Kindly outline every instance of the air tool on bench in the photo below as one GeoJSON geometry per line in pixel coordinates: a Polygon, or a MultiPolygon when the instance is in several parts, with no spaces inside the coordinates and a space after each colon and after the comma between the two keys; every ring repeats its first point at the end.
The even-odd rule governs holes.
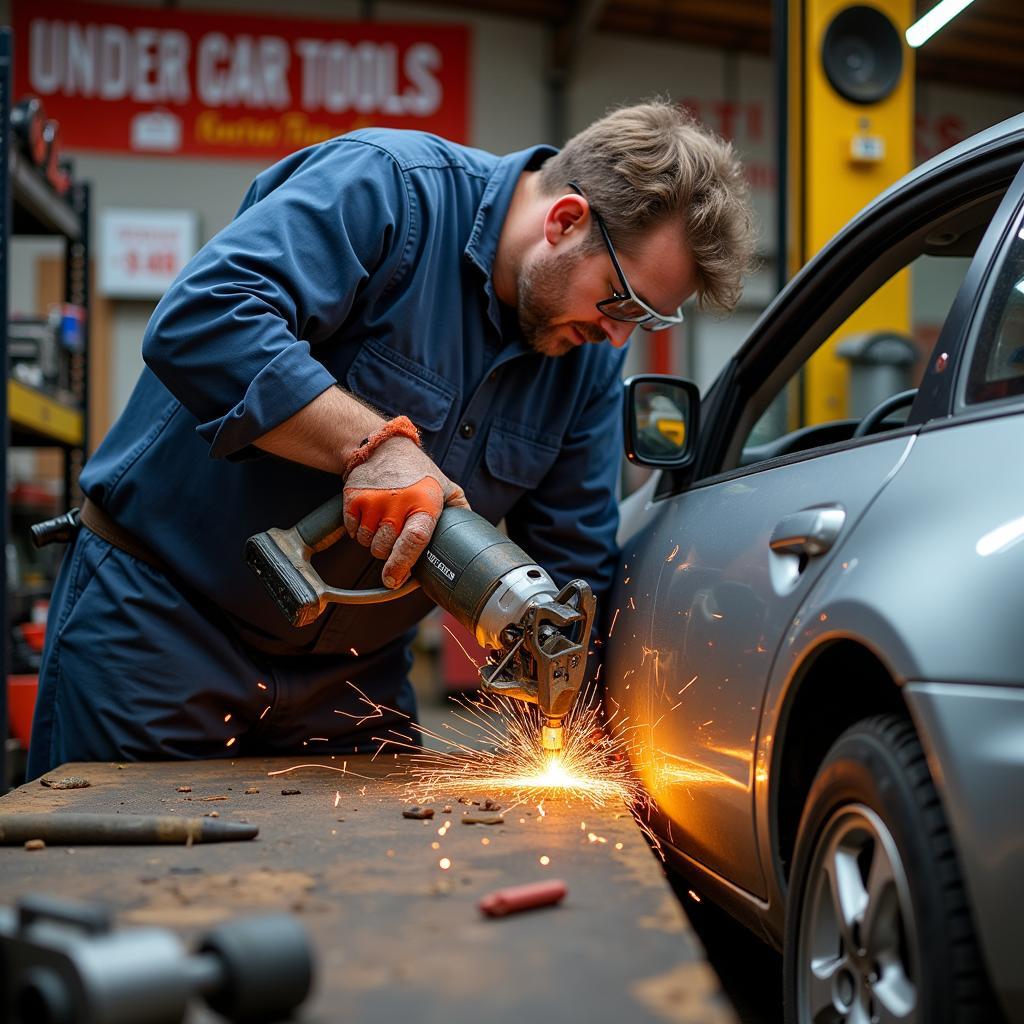
{"type": "Polygon", "coordinates": [[[191,955],[174,932],[157,927],[114,928],[111,911],[101,905],[75,903],[40,894],[22,895],[16,908],[0,907],[0,1019],[11,1024],[182,1024],[195,998],[202,997],[209,1007],[230,1021],[251,1024],[284,1020],[308,997],[313,981],[313,959],[306,931],[295,917],[280,913],[240,919],[219,925],[203,937],[191,955]]]}
{"type": "Polygon", "coordinates": [[[550,751],[563,749],[563,721],[579,693],[586,669],[588,644],[596,603],[589,584],[577,578],[559,590],[549,575],[518,546],[479,515],[465,508],[445,508],[427,547],[414,566],[409,581],[398,589],[344,590],[328,586],[311,564],[312,555],[334,544],[343,534],[343,498],[339,493],[289,529],[273,528],[248,539],[245,550],[247,563],[261,579],[280,610],[295,627],[314,622],[331,603],[354,604],[380,603],[402,597],[417,587],[474,633],[480,645],[493,650],[489,663],[479,668],[483,690],[538,705],[540,712],[542,746],[550,751]]]}

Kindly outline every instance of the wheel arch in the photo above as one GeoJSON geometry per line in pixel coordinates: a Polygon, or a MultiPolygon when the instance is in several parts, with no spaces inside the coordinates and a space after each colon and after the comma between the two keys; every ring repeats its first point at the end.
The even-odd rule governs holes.
{"type": "Polygon", "coordinates": [[[863,641],[847,636],[825,639],[806,654],[791,679],[782,713],[778,719],[769,790],[771,849],[775,876],[784,888],[790,873],[797,830],[811,784],[830,747],[845,730],[863,718],[886,712],[908,713],[895,670],[863,641]]]}

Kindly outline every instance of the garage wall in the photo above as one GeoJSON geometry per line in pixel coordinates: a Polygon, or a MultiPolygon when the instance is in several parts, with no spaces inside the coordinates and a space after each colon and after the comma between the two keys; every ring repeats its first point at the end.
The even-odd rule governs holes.
{"type": "MultiPolygon", "coordinates": [[[[765,257],[764,270],[748,287],[743,309],[734,319],[721,321],[695,315],[673,338],[668,354],[671,369],[689,373],[705,386],[741,339],[773,290],[770,251],[774,241],[774,189],[772,75],[769,60],[691,47],[594,34],[585,41],[575,61],[576,72],[569,95],[569,130],[576,131],[612,106],[659,94],[687,103],[715,129],[733,138],[747,164],[765,257]]],[[[444,10],[425,3],[379,2],[374,6],[378,20],[460,22],[471,27],[470,143],[502,154],[545,140],[547,105],[544,75],[549,36],[545,27],[521,20],[444,10]]],[[[199,212],[201,240],[209,237],[231,218],[250,180],[264,165],[259,162],[95,155],[76,153],[76,175],[93,183],[93,212],[110,206],[188,208],[199,212]]],[[[925,84],[919,88],[919,149],[923,156],[1024,108],[1024,96],[976,93],[925,84]]],[[[140,367],[139,343],[153,303],[117,302],[114,309],[112,399],[116,412],[125,402],[140,367]]],[[[11,280],[14,307],[30,309],[35,293],[32,256],[47,245],[19,243],[11,280]]],[[[295,15],[318,19],[357,18],[362,6],[353,0],[293,0],[286,9],[295,15]]],[[[265,0],[185,0],[177,5],[184,9],[280,14],[282,4],[265,0]]],[[[650,364],[652,340],[638,331],[630,369],[650,364]]],[[[929,316],[929,289],[940,295],[943,282],[923,283],[915,299],[915,316],[929,316]]],[[[10,4],[0,1],[0,14],[6,21],[10,4]]]]}

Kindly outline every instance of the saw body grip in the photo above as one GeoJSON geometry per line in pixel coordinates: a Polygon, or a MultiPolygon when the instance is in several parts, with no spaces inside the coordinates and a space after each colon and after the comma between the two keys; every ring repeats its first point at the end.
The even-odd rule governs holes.
{"type": "Polygon", "coordinates": [[[344,521],[343,517],[344,501],[344,493],[338,493],[310,512],[297,523],[295,528],[304,543],[315,553],[330,547],[339,540],[344,530],[344,521]]]}

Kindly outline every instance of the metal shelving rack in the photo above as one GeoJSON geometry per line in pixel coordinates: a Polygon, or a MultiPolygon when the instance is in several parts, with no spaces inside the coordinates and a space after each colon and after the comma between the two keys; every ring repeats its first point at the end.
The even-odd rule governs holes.
{"type": "Polygon", "coordinates": [[[27,162],[12,144],[10,126],[11,95],[13,76],[13,36],[9,27],[0,30],[0,221],[0,366],[4,375],[0,394],[0,541],[0,627],[4,631],[0,664],[0,736],[5,742],[0,764],[0,794],[7,790],[7,681],[10,665],[10,610],[7,550],[10,536],[10,509],[8,491],[8,449],[13,446],[56,447],[64,452],[64,506],[70,506],[87,448],[89,317],[85,318],[82,350],[71,357],[71,389],[78,401],[68,404],[9,378],[8,333],[11,237],[17,235],[62,237],[65,241],[64,300],[88,309],[89,287],[89,185],[75,183],[65,198],[53,191],[37,168],[27,162]]]}

